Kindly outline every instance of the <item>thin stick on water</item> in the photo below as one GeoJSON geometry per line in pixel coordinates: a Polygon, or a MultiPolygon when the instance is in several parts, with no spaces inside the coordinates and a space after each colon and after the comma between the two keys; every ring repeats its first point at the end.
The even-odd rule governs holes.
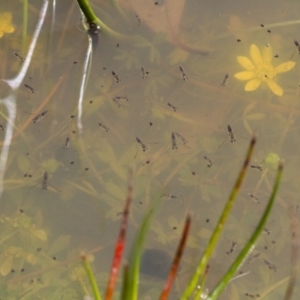
{"type": "Polygon", "coordinates": [[[299,253],[300,240],[299,233],[299,222],[294,209],[290,208],[289,210],[290,218],[291,241],[291,266],[290,277],[286,291],[285,295],[284,300],[288,300],[291,299],[295,286],[296,285],[298,268],[297,264],[299,253]]]}

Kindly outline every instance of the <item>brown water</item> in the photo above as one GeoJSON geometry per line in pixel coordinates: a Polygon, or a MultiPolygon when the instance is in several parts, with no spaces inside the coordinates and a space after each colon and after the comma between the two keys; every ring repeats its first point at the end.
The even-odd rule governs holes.
{"type": "MultiPolygon", "coordinates": [[[[27,21],[23,16],[23,4],[16,1],[0,4],[0,13],[11,13],[14,32],[5,34],[0,38],[1,78],[7,80],[15,77],[25,65],[13,52],[31,61],[17,88],[2,81],[0,85],[1,111],[0,124],[6,127],[0,134],[2,150],[0,171],[2,176],[0,252],[1,299],[82,299],[89,288],[78,254],[83,250],[95,256],[93,266],[102,292],[105,288],[126,194],[129,168],[133,169],[134,195],[131,209],[126,258],[137,230],[154,197],[161,194],[161,206],[151,226],[145,247],[165,251],[172,256],[178,243],[186,214],[192,212],[192,231],[174,289],[174,295],[180,294],[203,250],[214,227],[239,170],[252,132],[258,132],[259,138],[252,164],[262,167],[262,171],[250,169],[211,264],[207,286],[211,289],[247,240],[262,213],[272,187],[275,171],[264,160],[272,152],[285,160],[284,179],[265,234],[260,240],[252,254],[260,253],[258,257],[240,270],[249,274],[233,281],[223,293],[222,299],[245,299],[245,293],[260,294],[260,299],[283,299],[291,264],[290,253],[290,225],[289,208],[294,209],[299,202],[300,133],[299,120],[299,89],[300,79],[299,54],[293,40],[299,40],[300,4],[296,1],[182,1],[152,1],[124,0],[119,3],[124,15],[108,2],[92,1],[96,14],[115,31],[134,38],[123,40],[100,33],[98,44],[94,45],[90,67],[85,66],[89,42],[80,20],[80,12],[75,1],[49,2],[32,56],[28,54],[41,13],[42,1],[29,1],[27,21]],[[249,50],[252,43],[262,50],[272,46],[274,67],[290,60],[297,63],[289,72],[276,75],[274,79],[283,89],[283,96],[276,96],[264,82],[253,92],[244,91],[245,82],[237,80],[233,75],[245,69],[236,60],[237,56],[250,57],[249,50]],[[229,123],[237,141],[232,143],[227,128],[229,123]],[[277,271],[269,269],[264,260],[276,265],[277,271]],[[81,107],[79,90],[85,85],[81,107]],[[249,193],[259,197],[261,204],[249,197],[249,193]],[[8,121],[15,104],[16,116],[8,121]],[[214,162],[209,168],[204,156],[214,162]],[[36,123],[31,120],[45,112],[36,123]],[[237,243],[232,254],[230,249],[233,242],[237,243]],[[28,30],[23,33],[25,23],[28,30]]],[[[162,283],[149,285],[142,275],[143,292],[139,299],[155,299],[162,283]]],[[[300,292],[297,284],[293,299],[300,292]]]]}

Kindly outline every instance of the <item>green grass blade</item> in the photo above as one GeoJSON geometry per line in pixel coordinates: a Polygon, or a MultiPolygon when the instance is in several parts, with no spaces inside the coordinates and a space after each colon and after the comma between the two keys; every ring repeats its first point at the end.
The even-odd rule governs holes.
{"type": "Polygon", "coordinates": [[[97,17],[90,5],[88,0],[77,0],[77,2],[79,6],[87,21],[87,23],[91,24],[92,23],[97,25],[101,27],[100,28],[104,33],[119,39],[126,39],[130,38],[126,36],[115,31],[110,28],[97,17]]]}
{"type": "Polygon", "coordinates": [[[133,250],[132,250],[129,262],[128,277],[128,288],[126,287],[125,299],[136,300],[138,299],[138,292],[139,276],[140,262],[142,251],[144,241],[154,212],[153,207],[147,214],[143,221],[138,233],[137,237],[133,246],[133,250]]]}
{"type": "Polygon", "coordinates": [[[283,165],[284,164],[280,163],[278,169],[273,189],[269,200],[264,212],[258,225],[256,229],[251,236],[249,240],[231,266],[223,277],[219,283],[209,296],[207,300],[213,300],[217,299],[223,290],[227,285],[235,273],[237,269],[238,269],[245,259],[249,252],[253,250],[255,246],[254,245],[257,240],[262,232],[264,227],[271,212],[273,206],[275,202],[275,198],[278,191],[281,180],[282,174],[283,165]]]}
{"type": "Polygon", "coordinates": [[[91,284],[95,300],[102,300],[99,289],[98,288],[94,275],[89,263],[86,255],[85,254],[81,254],[81,257],[83,262],[84,268],[88,276],[90,283],[91,284]]]}
{"type": "Polygon", "coordinates": [[[153,201],[152,207],[149,211],[144,218],[142,223],[140,227],[132,249],[129,261],[128,276],[128,280],[127,282],[128,288],[126,287],[125,299],[136,300],[138,299],[139,272],[140,268],[140,262],[142,253],[143,245],[151,221],[154,213],[159,205],[161,199],[158,195],[153,201]]]}
{"type": "Polygon", "coordinates": [[[204,299],[202,295],[203,295],[203,293],[206,282],[209,269],[209,265],[207,265],[206,268],[205,272],[202,277],[199,286],[200,284],[200,287],[196,293],[194,299],[204,299]]]}
{"type": "Polygon", "coordinates": [[[181,299],[182,300],[187,300],[191,296],[194,291],[196,287],[200,277],[203,273],[205,268],[208,263],[209,258],[210,258],[225,224],[227,218],[230,212],[238,193],[245,176],[248,165],[249,165],[250,159],[253,153],[254,148],[256,141],[256,136],[253,136],[250,143],[246,156],[244,163],[241,169],[234,186],[231,192],[228,200],[225,206],[211,237],[207,247],[205,250],[203,255],[197,267],[195,272],[192,277],[181,299]]]}
{"type": "Polygon", "coordinates": [[[125,264],[123,274],[122,286],[122,290],[120,299],[123,300],[127,300],[127,295],[129,295],[129,291],[128,290],[129,286],[128,281],[128,266],[129,265],[125,264]]]}

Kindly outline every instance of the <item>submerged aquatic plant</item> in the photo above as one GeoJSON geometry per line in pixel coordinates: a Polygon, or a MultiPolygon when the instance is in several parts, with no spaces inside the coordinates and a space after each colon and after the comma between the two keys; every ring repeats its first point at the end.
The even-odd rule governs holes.
{"type": "Polygon", "coordinates": [[[256,45],[252,44],[250,47],[250,56],[252,61],[248,58],[244,56],[238,56],[237,60],[240,65],[246,69],[246,71],[239,72],[234,75],[235,78],[242,81],[248,81],[245,86],[245,91],[254,91],[260,86],[262,82],[265,82],[274,94],[281,96],[283,95],[283,89],[273,80],[276,75],[282,73],[287,72],[294,68],[296,63],[293,61],[289,61],[282,63],[276,67],[271,64],[273,57],[272,47],[270,45],[266,45],[263,50],[262,54],[256,45]]]}
{"type": "Polygon", "coordinates": [[[82,13],[84,16],[90,32],[93,31],[98,32],[98,29],[102,29],[101,30],[109,35],[113,36],[116,38],[123,39],[127,39],[128,37],[117,32],[113,30],[109,27],[96,16],[93,10],[90,5],[88,0],[77,0],[77,2],[80,8],[82,13]]]}
{"type": "Polygon", "coordinates": [[[6,33],[13,33],[15,31],[15,27],[12,24],[12,14],[10,12],[0,13],[0,38],[6,33]]]}
{"type": "MultiPolygon", "coordinates": [[[[209,260],[215,248],[235,200],[243,182],[256,142],[255,135],[252,139],[243,165],[223,210],[219,220],[212,234],[208,244],[202,256],[190,281],[187,285],[185,290],[180,298],[181,300],[192,299],[207,299],[212,300],[217,298],[232,279],[237,270],[243,263],[246,257],[254,247],[267,221],[268,217],[275,202],[275,198],[280,184],[283,166],[280,162],[278,168],[274,186],[268,202],[263,214],[255,230],[248,241],[223,277],[210,294],[202,298],[208,273],[209,260]]],[[[140,263],[143,245],[157,202],[155,200],[152,209],[148,212],[141,225],[133,247],[130,259],[129,264],[125,266],[120,300],[134,300],[138,299],[139,276],[140,270],[140,263]]],[[[125,244],[125,236],[127,228],[130,203],[132,199],[132,185],[128,184],[128,193],[122,219],[119,237],[116,244],[111,273],[108,285],[105,299],[112,299],[115,289],[115,285],[125,244]]],[[[163,300],[168,298],[173,283],[176,276],[180,260],[182,256],[188,235],[191,222],[190,216],[188,214],[179,245],[175,256],[165,285],[159,299],[163,300]]],[[[92,287],[95,300],[102,300],[101,295],[96,283],[95,277],[87,260],[86,255],[82,255],[83,262],[92,287]]]]}

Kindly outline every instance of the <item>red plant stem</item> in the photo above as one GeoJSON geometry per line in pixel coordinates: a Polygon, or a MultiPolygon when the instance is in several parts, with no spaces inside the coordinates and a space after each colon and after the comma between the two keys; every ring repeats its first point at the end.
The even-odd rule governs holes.
{"type": "Polygon", "coordinates": [[[133,191],[131,180],[131,173],[130,175],[130,179],[128,185],[128,191],[125,206],[123,213],[119,235],[116,245],[113,260],[110,276],[106,292],[106,296],[105,299],[108,300],[112,299],[113,294],[118,273],[121,260],[125,244],[126,232],[128,222],[129,210],[130,205],[132,198],[132,189],[133,191]]]}
{"type": "Polygon", "coordinates": [[[181,238],[175,257],[173,261],[172,266],[169,273],[168,278],[165,285],[160,297],[160,300],[165,300],[167,299],[177,272],[179,265],[180,260],[182,256],[184,248],[188,235],[190,227],[191,221],[190,215],[188,215],[186,219],[185,225],[181,238]]]}

